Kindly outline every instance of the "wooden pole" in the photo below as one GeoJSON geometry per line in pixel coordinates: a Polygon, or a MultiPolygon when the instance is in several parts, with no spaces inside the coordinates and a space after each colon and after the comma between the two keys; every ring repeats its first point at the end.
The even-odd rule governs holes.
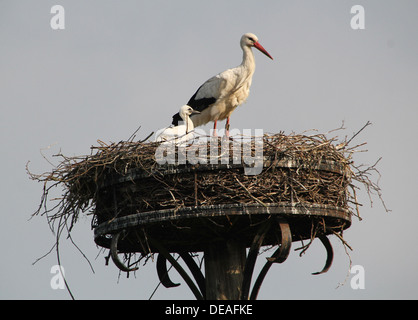
{"type": "Polygon", "coordinates": [[[243,280],[243,274],[246,258],[246,246],[241,242],[233,239],[229,239],[222,242],[211,245],[204,252],[206,286],[206,299],[211,300],[239,300],[241,296],[241,292],[243,280]]]}

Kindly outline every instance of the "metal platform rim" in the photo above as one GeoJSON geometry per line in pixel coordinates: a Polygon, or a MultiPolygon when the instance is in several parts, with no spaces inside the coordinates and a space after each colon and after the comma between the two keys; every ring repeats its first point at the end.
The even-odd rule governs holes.
{"type": "Polygon", "coordinates": [[[193,218],[216,217],[230,215],[239,215],[243,216],[260,215],[282,215],[288,217],[327,217],[341,219],[346,223],[345,229],[351,225],[351,213],[348,209],[331,205],[318,204],[296,203],[284,202],[286,203],[252,204],[228,204],[192,207],[187,207],[176,209],[167,209],[137,213],[110,220],[102,223],[94,228],[94,237],[98,238],[119,232],[125,229],[143,226],[152,225],[159,222],[175,221],[193,218]]]}

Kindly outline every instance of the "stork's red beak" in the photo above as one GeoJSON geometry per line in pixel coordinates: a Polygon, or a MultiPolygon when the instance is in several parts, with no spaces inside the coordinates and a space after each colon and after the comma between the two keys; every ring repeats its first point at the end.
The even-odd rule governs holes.
{"type": "Polygon", "coordinates": [[[259,42],[255,42],[254,45],[255,49],[256,48],[267,56],[273,60],[273,58],[264,48],[259,42]]]}

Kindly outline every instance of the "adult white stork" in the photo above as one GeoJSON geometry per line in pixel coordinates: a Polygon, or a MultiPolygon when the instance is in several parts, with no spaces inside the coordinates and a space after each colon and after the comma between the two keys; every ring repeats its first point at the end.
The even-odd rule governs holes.
{"type": "Polygon", "coordinates": [[[193,114],[198,114],[201,112],[194,110],[191,106],[185,105],[180,108],[179,114],[181,118],[184,122],[184,124],[166,128],[156,134],[156,141],[159,142],[165,141],[179,143],[186,142],[194,137],[193,131],[194,129],[194,125],[189,116],[193,114]]]}
{"type": "MultiPolygon", "coordinates": [[[[190,99],[187,105],[191,106],[194,110],[200,111],[200,114],[192,115],[191,118],[195,127],[206,124],[210,121],[214,121],[214,136],[216,132],[217,121],[227,119],[225,127],[227,136],[229,132],[230,120],[230,116],[237,106],[241,105],[248,97],[253,75],[255,70],[255,59],[251,48],[255,47],[270,58],[273,59],[271,55],[267,52],[259,42],[257,36],[251,33],[246,33],[241,37],[240,44],[243,51],[243,56],[242,63],[235,68],[229,69],[211,78],[201,85],[196,92],[190,99]]],[[[172,124],[176,125],[182,119],[178,113],[173,116],[172,124]]]]}

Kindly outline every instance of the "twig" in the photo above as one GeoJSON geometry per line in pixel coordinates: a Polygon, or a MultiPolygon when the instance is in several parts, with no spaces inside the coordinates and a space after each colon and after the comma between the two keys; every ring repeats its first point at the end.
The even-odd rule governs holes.
{"type": "Polygon", "coordinates": [[[266,204],[265,204],[260,200],[252,195],[250,191],[238,180],[236,176],[234,176],[234,177],[237,182],[248,194],[251,198],[262,205],[266,207],[266,204]]]}
{"type": "Polygon", "coordinates": [[[358,135],[368,126],[373,124],[369,121],[367,121],[367,123],[356,133],[351,137],[346,144],[347,145],[358,135]]]}
{"type": "Polygon", "coordinates": [[[136,134],[139,130],[141,127],[142,126],[139,126],[128,139],[127,141],[130,142],[134,139],[136,134]]]}

